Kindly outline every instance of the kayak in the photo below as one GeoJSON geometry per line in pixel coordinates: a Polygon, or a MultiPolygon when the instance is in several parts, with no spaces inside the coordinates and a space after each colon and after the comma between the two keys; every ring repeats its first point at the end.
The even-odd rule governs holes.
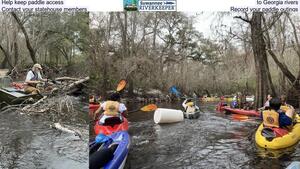
{"type": "Polygon", "coordinates": [[[228,107],[230,106],[226,106],[222,108],[220,108],[227,112],[238,114],[250,116],[260,116],[260,113],[258,111],[252,110],[236,109],[228,107]]]}
{"type": "Polygon", "coordinates": [[[89,168],[92,169],[97,169],[101,168],[108,169],[120,169],[124,168],[128,154],[130,145],[130,137],[128,133],[124,131],[122,131],[114,133],[103,140],[104,142],[99,142],[99,140],[91,142],[89,145],[90,154],[89,159],[89,168]]]}
{"type": "Polygon", "coordinates": [[[227,103],[221,102],[219,102],[216,107],[216,110],[219,111],[224,111],[224,107],[228,106],[227,105],[227,103]]]}
{"type": "Polygon", "coordinates": [[[43,96],[36,94],[26,94],[24,90],[25,89],[17,89],[10,87],[0,87],[0,103],[4,102],[8,104],[19,104],[25,101],[31,99],[29,98],[35,99],[39,99],[43,96]]]}
{"type": "Polygon", "coordinates": [[[128,129],[128,121],[125,117],[121,117],[123,118],[123,121],[121,122],[119,117],[113,117],[106,119],[105,123],[107,123],[104,125],[99,123],[101,122],[97,121],[94,127],[95,134],[97,135],[101,133],[105,135],[109,135],[115,132],[122,131],[127,131],[128,129]]]}
{"type": "Polygon", "coordinates": [[[200,100],[203,102],[216,102],[220,101],[220,98],[214,97],[205,97],[200,100]]]}
{"type": "Polygon", "coordinates": [[[256,144],[261,147],[268,149],[280,149],[289,147],[295,144],[299,141],[300,137],[300,119],[299,115],[296,115],[296,119],[297,123],[293,126],[293,128],[289,133],[287,130],[279,128],[274,128],[272,129],[268,128],[268,130],[273,130],[273,132],[274,138],[266,138],[265,129],[267,129],[263,127],[263,124],[260,125],[256,132],[255,137],[256,144]]]}
{"type": "Polygon", "coordinates": [[[200,111],[199,110],[192,113],[190,113],[184,112],[184,118],[191,119],[197,119],[200,115],[200,111]]]}
{"type": "Polygon", "coordinates": [[[90,103],[89,104],[89,109],[93,111],[96,111],[100,106],[100,104],[90,103]]]}

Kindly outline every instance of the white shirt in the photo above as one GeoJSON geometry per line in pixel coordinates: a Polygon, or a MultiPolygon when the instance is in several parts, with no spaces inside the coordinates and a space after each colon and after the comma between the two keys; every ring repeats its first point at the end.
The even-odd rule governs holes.
{"type": "MultiPolygon", "coordinates": [[[[31,81],[31,80],[34,76],[34,75],[33,71],[29,71],[27,74],[25,81],[25,82],[30,81],[31,81]]],[[[38,76],[38,80],[41,80],[42,78],[41,73],[39,72],[37,74],[38,76]]]]}
{"type": "Polygon", "coordinates": [[[267,100],[264,105],[264,107],[269,107],[270,103],[269,105],[269,100],[267,100]]]}
{"type": "MultiPolygon", "coordinates": [[[[185,100],[182,104],[182,105],[184,108],[186,110],[188,106],[186,104],[187,100],[185,100]]],[[[199,108],[196,104],[195,107],[196,109],[200,109],[199,108]]]]}
{"type": "MultiPolygon", "coordinates": [[[[123,113],[123,112],[127,110],[126,106],[122,103],[119,103],[119,112],[123,113]]],[[[101,103],[101,107],[105,112],[106,103],[105,101],[102,105],[101,103]]]]}

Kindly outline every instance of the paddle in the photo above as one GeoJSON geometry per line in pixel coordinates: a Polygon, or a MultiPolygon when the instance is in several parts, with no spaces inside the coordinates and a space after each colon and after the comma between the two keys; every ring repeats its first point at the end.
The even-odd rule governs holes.
{"type": "Polygon", "coordinates": [[[121,92],[125,87],[127,83],[128,82],[124,79],[121,79],[118,84],[117,87],[116,91],[119,92],[121,92]]]}
{"type": "MultiPolygon", "coordinates": [[[[177,86],[172,86],[169,88],[169,92],[176,95],[177,97],[181,97],[181,98],[194,100],[195,103],[193,104],[197,105],[196,102],[197,101],[193,98],[185,96],[184,97],[180,91],[179,93],[179,90],[175,87],[177,86]]],[[[200,112],[203,113],[205,112],[199,107],[201,106],[196,106],[198,107],[200,112]]]]}
{"type": "MultiPolygon", "coordinates": [[[[133,113],[139,111],[147,112],[154,111],[158,108],[157,105],[153,104],[149,104],[147,105],[142,107],[138,109],[130,111],[128,111],[128,115],[130,113],[133,113]]],[[[95,120],[90,120],[90,122],[94,122],[98,120],[99,119],[93,119],[95,120]]]]}
{"type": "Polygon", "coordinates": [[[127,112],[129,113],[138,112],[136,111],[141,111],[145,112],[154,111],[158,108],[157,105],[153,104],[149,104],[149,105],[144,106],[141,108],[135,110],[129,111],[127,112]]]}

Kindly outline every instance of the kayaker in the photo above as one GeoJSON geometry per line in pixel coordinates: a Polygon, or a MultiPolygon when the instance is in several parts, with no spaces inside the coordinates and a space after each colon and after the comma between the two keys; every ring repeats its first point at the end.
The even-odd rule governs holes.
{"type": "Polygon", "coordinates": [[[101,105],[96,111],[94,115],[94,119],[96,119],[97,116],[100,112],[102,110],[104,111],[102,116],[101,117],[99,121],[103,124],[105,123],[105,119],[112,117],[120,117],[121,122],[122,120],[122,115],[126,115],[124,114],[128,111],[127,110],[126,106],[122,103],[120,103],[120,94],[118,93],[113,93],[107,101],[102,104],[101,105]]]}
{"type": "Polygon", "coordinates": [[[269,103],[272,98],[273,98],[271,94],[268,94],[267,96],[267,100],[264,105],[264,106],[258,109],[259,110],[264,110],[269,109],[267,108],[271,105],[269,103]]]}
{"type": "Polygon", "coordinates": [[[271,98],[269,102],[269,109],[265,110],[262,112],[262,116],[264,127],[269,127],[286,128],[292,125],[292,118],[291,118],[288,116],[281,110],[280,111],[281,101],[279,98],[271,98]]]}
{"type": "Polygon", "coordinates": [[[24,89],[25,93],[30,94],[38,94],[40,92],[37,88],[37,84],[44,82],[42,81],[47,81],[47,79],[43,79],[41,73],[42,69],[41,65],[37,63],[38,64],[34,64],[31,70],[27,73],[25,81],[25,85],[24,89]]]}
{"type": "Polygon", "coordinates": [[[235,96],[234,95],[233,100],[230,105],[231,108],[237,108],[238,106],[237,97],[235,96]]]}
{"type": "Polygon", "coordinates": [[[227,103],[225,102],[225,98],[226,97],[222,96],[221,95],[220,100],[219,106],[227,106],[227,103]]]}
{"type": "Polygon", "coordinates": [[[285,95],[281,95],[280,99],[281,101],[281,105],[280,109],[284,112],[286,113],[286,115],[293,119],[294,119],[295,115],[294,117],[295,113],[295,109],[293,108],[294,107],[286,103],[286,97],[285,95]]]}
{"type": "Polygon", "coordinates": [[[183,106],[186,113],[193,113],[197,111],[198,109],[199,111],[199,107],[193,103],[195,102],[192,101],[192,99],[187,99],[182,103],[182,107],[183,106]]]}

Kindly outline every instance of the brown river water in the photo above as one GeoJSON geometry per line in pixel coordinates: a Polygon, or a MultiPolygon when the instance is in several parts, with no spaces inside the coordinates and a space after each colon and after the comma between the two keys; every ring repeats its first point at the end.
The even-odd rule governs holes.
{"type": "MultiPolygon", "coordinates": [[[[215,111],[215,103],[205,103],[200,105],[204,113],[200,115],[199,119],[190,120],[186,119],[182,122],[178,123],[161,125],[155,124],[153,120],[153,112],[137,112],[129,114],[130,127],[129,131],[132,143],[126,165],[126,169],[167,169],[171,168],[192,169],[244,168],[254,169],[266,168],[279,169],[284,168],[294,161],[300,160],[300,147],[297,145],[290,148],[278,151],[268,151],[257,147],[254,140],[255,131],[260,123],[260,119],[256,118],[239,117],[235,115],[228,115],[215,111]]],[[[75,120],[67,120],[60,122],[74,129],[80,130],[83,136],[81,140],[71,134],[58,131],[48,127],[53,122],[41,116],[29,116],[15,112],[10,112],[0,113],[0,169],[13,169],[17,168],[28,169],[70,169],[81,169],[88,168],[88,146],[89,134],[93,135],[92,126],[88,129],[88,105],[75,98],[76,107],[80,112],[75,120]]],[[[180,109],[180,103],[170,103],[166,104],[158,104],[158,107],[180,109]]],[[[143,105],[128,105],[128,109],[133,110],[143,105]]]]}
{"type": "Polygon", "coordinates": [[[0,113],[0,169],[69,169],[79,169],[88,168],[88,149],[87,145],[89,136],[88,129],[88,117],[87,113],[88,109],[87,104],[84,109],[84,103],[77,98],[73,98],[74,108],[79,112],[73,119],[65,119],[59,123],[66,126],[70,129],[75,129],[82,133],[82,139],[72,134],[63,132],[50,128],[50,125],[54,123],[46,115],[34,116],[29,116],[16,111],[0,113]]]}
{"type": "MultiPolygon", "coordinates": [[[[215,107],[216,103],[204,103],[200,105],[204,112],[199,118],[191,120],[187,119],[179,123],[159,125],[154,123],[153,118],[153,112],[139,112],[133,113],[129,116],[130,126],[129,132],[131,136],[132,144],[127,163],[127,168],[136,169],[165,169],[170,168],[191,169],[206,168],[216,169],[220,168],[237,169],[253,169],[278,169],[285,168],[293,161],[300,160],[300,147],[297,145],[290,148],[278,151],[269,151],[261,149],[256,146],[254,137],[256,129],[260,123],[260,119],[252,117],[239,117],[235,115],[227,115],[215,111],[215,107]]],[[[168,108],[181,109],[180,102],[176,104],[162,104],[157,106],[163,108],[168,108]]]]}

